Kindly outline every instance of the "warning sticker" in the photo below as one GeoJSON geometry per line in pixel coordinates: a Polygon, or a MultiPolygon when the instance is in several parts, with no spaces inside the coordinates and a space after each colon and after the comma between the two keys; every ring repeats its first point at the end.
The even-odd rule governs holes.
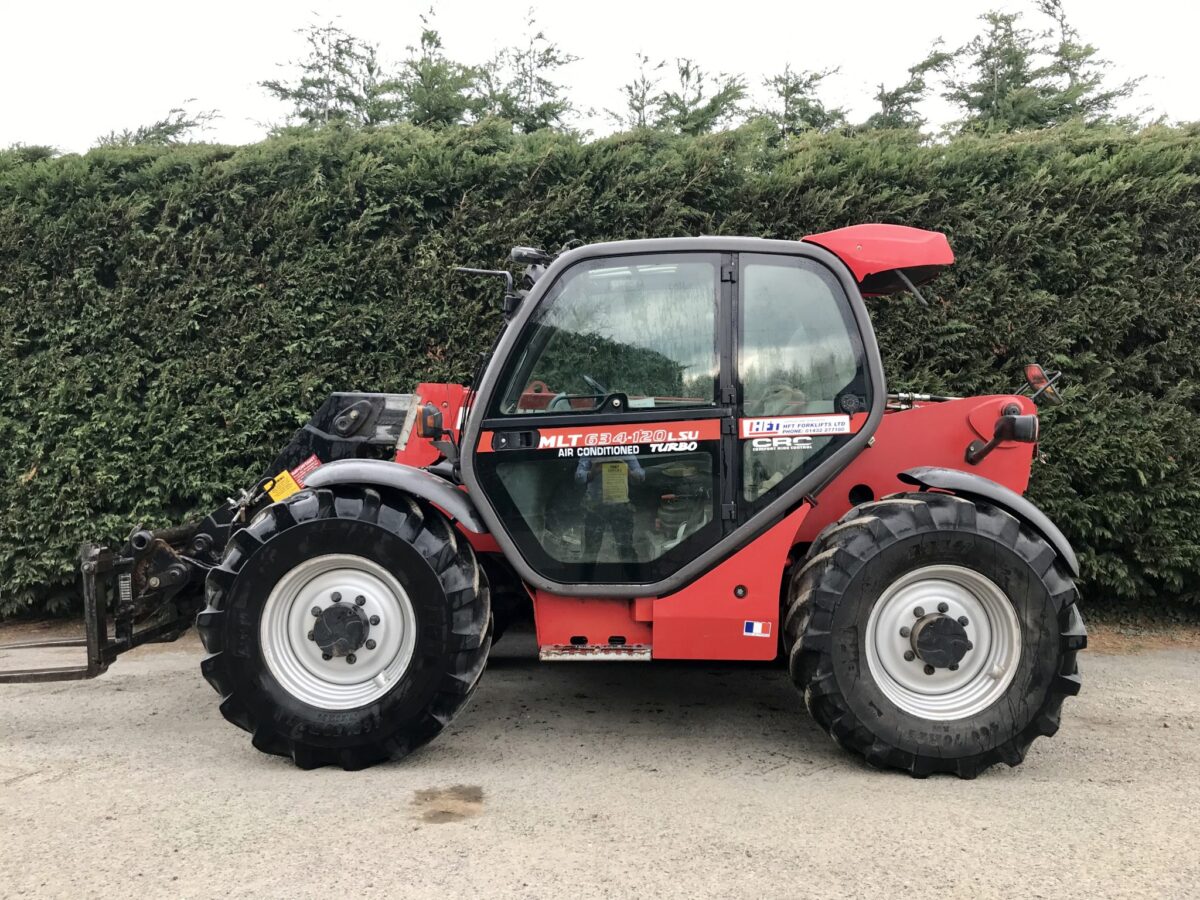
{"type": "Polygon", "coordinates": [[[601,464],[602,484],[602,502],[607,504],[628,502],[629,496],[628,467],[625,462],[606,462],[601,464]]]}
{"type": "Polygon", "coordinates": [[[290,470],[285,470],[271,480],[267,486],[267,492],[271,499],[277,502],[281,501],[301,490],[305,485],[305,479],[321,466],[323,462],[313,453],[306,459],[290,470]]]}
{"type": "Polygon", "coordinates": [[[272,479],[267,491],[273,501],[279,502],[300,491],[301,487],[289,471],[285,470],[272,479]]]}
{"type": "Polygon", "coordinates": [[[314,471],[322,465],[322,461],[314,454],[313,454],[289,471],[298,485],[302,487],[305,485],[305,479],[314,471]]]}

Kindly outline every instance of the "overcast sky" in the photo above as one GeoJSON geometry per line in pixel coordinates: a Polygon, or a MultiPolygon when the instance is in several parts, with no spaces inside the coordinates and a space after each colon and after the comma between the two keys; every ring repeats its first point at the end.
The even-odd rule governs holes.
{"type": "MultiPolygon", "coordinates": [[[[336,16],[342,28],[379,45],[383,61],[400,60],[419,34],[418,14],[429,7],[429,0],[419,2],[212,0],[196,3],[95,0],[80,2],[0,0],[0,84],[3,92],[0,143],[48,144],[69,151],[85,151],[101,133],[150,123],[190,97],[196,109],[216,109],[222,114],[205,138],[238,144],[259,139],[268,125],[283,123],[287,109],[263,93],[257,82],[281,74],[277,65],[304,52],[296,28],[336,16]]],[[[603,110],[620,106],[619,87],[636,72],[636,51],[655,58],[692,57],[708,70],[744,73],[753,87],[788,63],[798,69],[841,68],[827,83],[827,101],[850,108],[852,119],[868,116],[877,82],[895,86],[938,35],[956,47],[977,32],[977,15],[989,8],[1029,10],[1032,3],[959,0],[862,0],[856,2],[616,0],[534,2],[539,24],[554,42],[582,58],[561,73],[576,107],[597,109],[598,117],[577,124],[606,131],[603,110]]],[[[1200,120],[1195,57],[1200,5],[1179,0],[1141,0],[1134,4],[1097,0],[1067,0],[1067,9],[1080,33],[1114,63],[1113,78],[1146,75],[1137,103],[1177,120],[1200,120]]],[[[530,0],[435,0],[436,20],[449,54],[463,62],[479,62],[521,37],[530,0]]],[[[924,112],[935,123],[952,117],[945,105],[935,99],[924,112]]]]}

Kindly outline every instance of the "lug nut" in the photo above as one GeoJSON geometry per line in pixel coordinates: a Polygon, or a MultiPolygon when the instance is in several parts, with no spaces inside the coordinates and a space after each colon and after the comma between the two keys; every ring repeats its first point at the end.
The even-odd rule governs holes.
{"type": "Polygon", "coordinates": [[[973,649],[973,643],[969,641],[967,642],[966,643],[966,649],[969,651],[973,649]]]}
{"type": "Polygon", "coordinates": [[[949,666],[949,670],[952,671],[956,671],[960,668],[958,663],[954,663],[949,666]]]}
{"type": "Polygon", "coordinates": [[[332,593],[331,598],[334,603],[340,602],[342,598],[340,593],[336,591],[332,593]]]}
{"type": "Polygon", "coordinates": [[[369,623],[372,625],[378,625],[380,622],[380,617],[377,615],[372,615],[369,619],[369,623]]]}
{"type": "Polygon", "coordinates": [[[321,610],[319,607],[315,606],[311,608],[311,614],[315,617],[319,617],[321,614],[321,610]]]}
{"type": "Polygon", "coordinates": [[[365,643],[366,649],[371,650],[375,649],[377,645],[374,639],[368,639],[365,643]]]}
{"type": "Polygon", "coordinates": [[[944,614],[948,611],[949,607],[946,602],[940,602],[937,608],[939,612],[944,614]]]}
{"type": "Polygon", "coordinates": [[[969,622],[967,616],[962,616],[957,619],[959,625],[964,627],[968,626],[969,622]]]}
{"type": "Polygon", "coordinates": [[[915,653],[911,649],[904,652],[904,659],[907,661],[913,661],[915,658],[915,653]]]}
{"type": "Polygon", "coordinates": [[[936,672],[932,665],[926,664],[924,667],[924,673],[928,676],[932,675],[936,672]]]}
{"type": "Polygon", "coordinates": [[[354,664],[356,661],[356,654],[351,653],[346,656],[346,662],[349,664],[354,664]]]}
{"type": "Polygon", "coordinates": [[[906,638],[910,636],[911,630],[906,626],[901,627],[899,632],[901,637],[906,638]]]}
{"type": "Polygon", "coordinates": [[[355,603],[360,607],[365,605],[366,599],[363,595],[358,595],[355,599],[355,603]]]}
{"type": "Polygon", "coordinates": [[[924,607],[916,606],[913,611],[914,617],[918,618],[922,618],[925,614],[924,607]]]}
{"type": "Polygon", "coordinates": [[[322,656],[323,660],[328,661],[332,659],[332,655],[330,653],[326,652],[322,654],[322,656]]]}
{"type": "Polygon", "coordinates": [[[315,641],[315,632],[310,630],[307,635],[307,638],[311,641],[315,641]]]}

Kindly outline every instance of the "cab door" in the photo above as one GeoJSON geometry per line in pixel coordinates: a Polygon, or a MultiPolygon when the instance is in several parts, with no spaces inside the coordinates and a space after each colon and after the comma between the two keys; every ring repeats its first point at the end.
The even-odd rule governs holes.
{"type": "Polygon", "coordinates": [[[731,255],[712,252],[670,252],[584,259],[562,271],[525,324],[489,398],[473,450],[472,469],[507,538],[531,569],[547,582],[559,585],[644,585],[662,581],[712,547],[734,525],[736,448],[731,255]]]}
{"type": "Polygon", "coordinates": [[[836,475],[837,466],[824,465],[863,428],[876,401],[861,326],[854,316],[849,292],[828,266],[807,256],[743,252],[737,259],[737,380],[740,398],[738,499],[741,520],[746,521],[822,469],[836,475]]]}

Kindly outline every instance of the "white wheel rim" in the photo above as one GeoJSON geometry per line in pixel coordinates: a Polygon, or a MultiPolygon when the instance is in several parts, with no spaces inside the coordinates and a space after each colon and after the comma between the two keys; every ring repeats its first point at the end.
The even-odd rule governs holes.
{"type": "Polygon", "coordinates": [[[1004,694],[1014,679],[1021,655],[1021,629],[1011,601],[995,583],[977,571],[956,565],[940,564],[915,569],[898,578],[884,590],[870,613],[865,636],[866,659],[871,676],[888,700],[907,713],[925,719],[942,721],[968,718],[988,708],[1004,694]],[[940,613],[939,605],[944,603],[944,615],[968,620],[964,628],[972,645],[955,669],[937,668],[930,675],[922,658],[905,659],[905,651],[913,651],[912,638],[901,629],[910,630],[922,619],[913,613],[920,609],[926,617],[940,613]]]}
{"type": "Polygon", "coordinates": [[[276,584],[264,606],[260,622],[260,644],[267,667],[279,684],[298,700],[323,709],[342,710],[368,705],[388,693],[406,672],[412,659],[416,641],[416,615],[410,599],[396,578],[382,566],[366,558],[348,554],[331,554],[309,559],[287,572],[276,584]],[[357,605],[371,621],[367,636],[375,644],[370,650],[366,644],[355,651],[355,663],[348,663],[349,656],[325,659],[322,650],[309,635],[317,621],[312,612],[314,607],[323,610],[333,605],[335,593],[341,596],[341,603],[357,605]]]}

